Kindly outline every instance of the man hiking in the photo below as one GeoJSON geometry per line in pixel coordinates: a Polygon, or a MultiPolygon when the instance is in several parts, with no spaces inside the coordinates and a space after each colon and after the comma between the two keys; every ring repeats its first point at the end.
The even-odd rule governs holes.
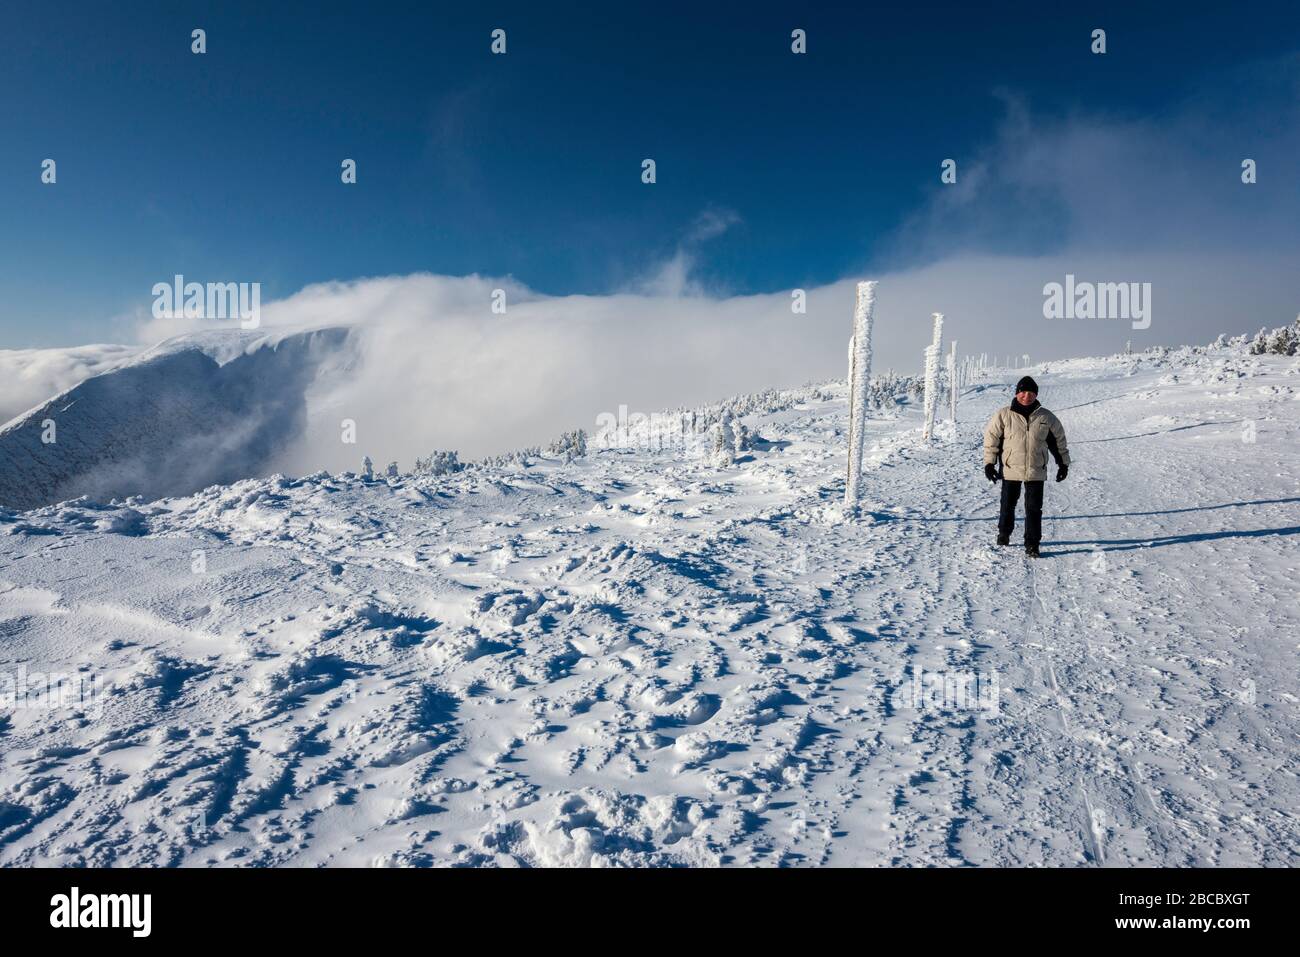
{"type": "Polygon", "coordinates": [[[1066,479],[1070,462],[1065,433],[1060,421],[1037,402],[1038,386],[1030,376],[1024,376],[1016,385],[1014,398],[1009,406],[999,409],[989,421],[984,433],[985,476],[992,482],[1003,480],[997,542],[999,546],[1008,546],[1015,523],[1015,511],[1023,484],[1025,488],[1025,550],[1028,557],[1039,558],[1044,487],[1049,452],[1057,463],[1056,482],[1066,479]],[[1001,476],[994,467],[1000,457],[1002,465],[1001,476]]]}

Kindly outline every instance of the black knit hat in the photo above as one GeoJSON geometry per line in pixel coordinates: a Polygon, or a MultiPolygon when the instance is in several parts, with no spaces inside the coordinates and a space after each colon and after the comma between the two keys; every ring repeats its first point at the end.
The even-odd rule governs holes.
{"type": "Polygon", "coordinates": [[[1026,375],[1020,379],[1015,388],[1015,393],[1027,392],[1039,393],[1038,385],[1032,377],[1026,375]]]}

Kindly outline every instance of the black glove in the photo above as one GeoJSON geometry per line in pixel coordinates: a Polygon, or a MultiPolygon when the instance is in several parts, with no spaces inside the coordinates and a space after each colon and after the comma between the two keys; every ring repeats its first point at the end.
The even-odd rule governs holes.
{"type": "Polygon", "coordinates": [[[1066,479],[1068,472],[1068,466],[1064,464],[1060,464],[1057,471],[1056,480],[1058,483],[1066,479]]]}
{"type": "Polygon", "coordinates": [[[997,482],[997,476],[994,464],[985,464],[984,474],[989,481],[995,483],[997,482]]]}

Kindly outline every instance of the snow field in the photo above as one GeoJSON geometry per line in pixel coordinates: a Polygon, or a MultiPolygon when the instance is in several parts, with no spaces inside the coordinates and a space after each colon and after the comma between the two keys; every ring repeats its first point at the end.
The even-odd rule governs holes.
{"type": "Polygon", "coordinates": [[[1042,561],[992,546],[997,490],[982,478],[978,447],[984,420],[1007,399],[1010,382],[977,377],[960,398],[957,427],[923,446],[919,408],[869,422],[860,520],[843,514],[847,420],[844,396],[821,388],[784,410],[744,420],[764,440],[725,467],[683,453],[618,450],[430,478],[360,479],[351,475],[245,481],[180,498],[106,505],[80,500],[24,513],[0,512],[0,668],[95,676],[106,690],[87,706],[0,709],[0,863],[118,865],[1209,865],[1297,862],[1297,557],[1300,410],[1294,359],[1224,353],[1078,360],[1034,368],[1044,403],[1063,420],[1076,461],[1067,482],[1047,486],[1042,561]],[[907,692],[934,677],[996,679],[997,705],[907,692]]]}

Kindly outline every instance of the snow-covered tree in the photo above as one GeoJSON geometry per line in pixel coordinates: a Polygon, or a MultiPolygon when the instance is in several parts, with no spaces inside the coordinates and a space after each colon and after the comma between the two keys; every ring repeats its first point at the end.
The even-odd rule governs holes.
{"type": "Polygon", "coordinates": [[[526,468],[532,464],[532,460],[542,457],[542,451],[540,447],[529,447],[497,455],[485,457],[472,464],[476,467],[487,468],[502,468],[518,466],[526,468]]]}
{"type": "Polygon", "coordinates": [[[849,386],[850,403],[848,474],[846,485],[846,505],[855,508],[860,498],[861,470],[866,438],[866,426],[871,388],[872,345],[871,341],[876,281],[864,281],[857,284],[857,295],[854,314],[854,331],[851,343],[849,386]]]}
{"type": "Polygon", "coordinates": [[[735,457],[735,437],[731,419],[728,413],[724,418],[713,426],[713,441],[711,453],[711,457],[714,464],[719,467],[723,467],[733,464],[735,457]]]}
{"type": "Polygon", "coordinates": [[[361,475],[364,480],[369,481],[373,480],[373,465],[372,461],[368,455],[363,457],[361,469],[361,475]]]}
{"type": "Polygon", "coordinates": [[[564,457],[566,462],[571,462],[576,458],[585,456],[588,451],[586,430],[579,429],[571,432],[565,432],[557,439],[552,442],[548,448],[550,454],[564,457]]]}
{"type": "Polygon", "coordinates": [[[1290,356],[1296,354],[1297,341],[1296,336],[1290,327],[1283,326],[1277,329],[1268,337],[1267,352],[1271,354],[1290,356]]]}
{"type": "Polygon", "coordinates": [[[396,461],[388,463],[386,473],[388,478],[393,479],[398,478],[400,474],[398,465],[396,461]]]}
{"type": "Polygon", "coordinates": [[[754,435],[748,427],[737,418],[732,424],[733,428],[734,450],[737,456],[749,451],[753,448],[754,435]]]}
{"type": "Polygon", "coordinates": [[[454,451],[435,451],[425,458],[416,460],[415,470],[418,474],[434,476],[440,476],[461,471],[465,467],[458,461],[458,453],[454,451]]]}

